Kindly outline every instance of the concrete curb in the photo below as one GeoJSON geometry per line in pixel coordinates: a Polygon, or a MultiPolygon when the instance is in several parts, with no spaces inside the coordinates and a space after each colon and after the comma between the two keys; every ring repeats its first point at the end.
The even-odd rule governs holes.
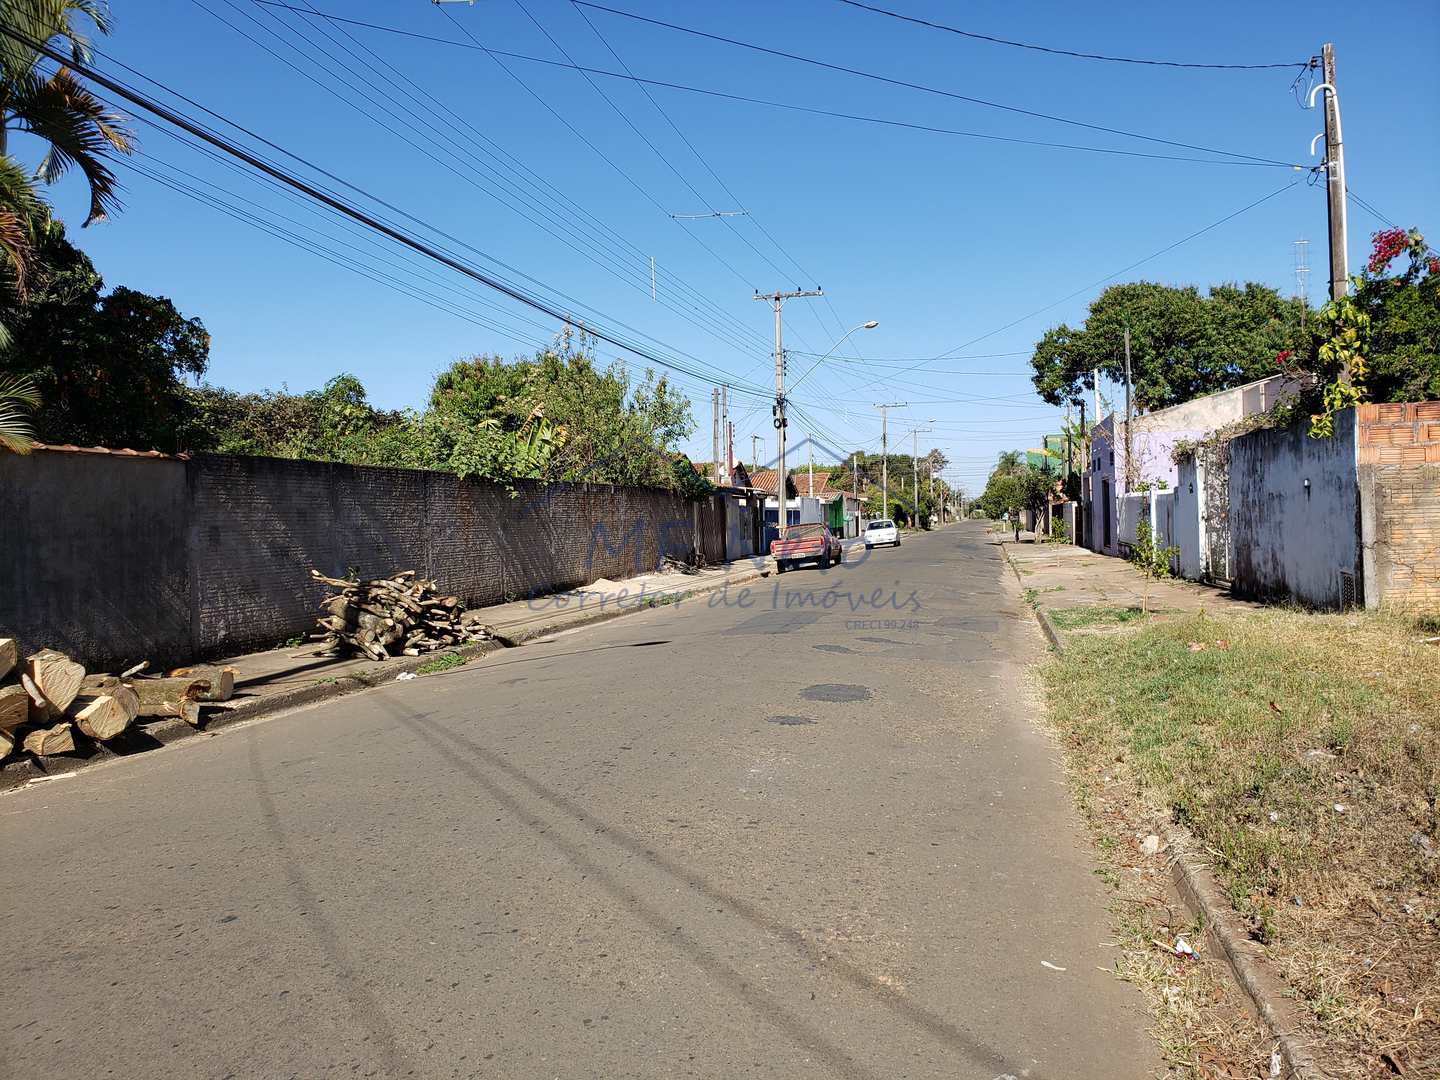
{"type": "MultiPolygon", "coordinates": [[[[415,657],[396,657],[324,683],[318,682],[250,699],[231,707],[215,706],[203,713],[203,727],[193,728],[178,718],[149,725],[141,732],[128,733],[108,745],[96,744],[89,757],[55,757],[41,761],[29,756],[6,763],[0,767],[0,794],[26,787],[31,781],[69,774],[199,736],[205,736],[241,722],[353,694],[393,682],[398,674],[416,671],[442,653],[455,653],[469,659],[505,649],[497,642],[484,642],[415,657]]],[[[648,602],[570,611],[557,608],[554,618],[520,628],[506,637],[517,647],[560,631],[599,623],[658,606],[654,601],[663,597],[666,604],[749,583],[771,574],[769,566],[732,575],[688,589],[649,594],[648,602]]]]}
{"type": "MultiPolygon", "coordinates": [[[[1193,842],[1187,831],[1162,820],[1154,828],[1172,854],[1170,867],[1173,883],[1192,915],[1203,923],[1209,937],[1227,961],[1231,974],[1275,1042],[1284,1070],[1282,1075],[1290,1080],[1329,1080],[1330,1075],[1321,1069],[1307,1045],[1302,1042],[1295,1008],[1286,996],[1282,982],[1271,972],[1266,960],[1235,917],[1233,909],[1208,868],[1189,850],[1193,842]]],[[[1056,652],[1064,653],[1064,639],[1043,604],[1031,604],[1042,631],[1056,652]]],[[[1002,551],[1017,580],[1024,586],[1018,567],[1003,542],[1002,551]]]]}

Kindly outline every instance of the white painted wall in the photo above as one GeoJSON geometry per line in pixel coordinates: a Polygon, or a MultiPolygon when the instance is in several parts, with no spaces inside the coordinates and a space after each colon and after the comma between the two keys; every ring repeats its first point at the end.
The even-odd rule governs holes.
{"type": "Polygon", "coordinates": [[[1183,460],[1177,467],[1177,484],[1173,493],[1172,516],[1172,536],[1169,542],[1180,548],[1177,564],[1177,573],[1188,580],[1202,580],[1204,563],[1202,546],[1204,537],[1202,524],[1203,486],[1199,481],[1195,459],[1190,457],[1183,460]]]}

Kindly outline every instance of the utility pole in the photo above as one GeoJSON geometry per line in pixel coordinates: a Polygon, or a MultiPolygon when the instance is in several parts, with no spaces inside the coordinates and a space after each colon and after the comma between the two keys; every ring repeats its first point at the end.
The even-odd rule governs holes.
{"type": "Polygon", "coordinates": [[[1101,410],[1099,388],[1099,384],[1100,372],[1098,368],[1092,369],[1092,385],[1094,405],[1094,415],[1097,425],[1101,419],[1101,410]]]}
{"type": "Polygon", "coordinates": [[[813,433],[807,433],[807,439],[806,443],[807,449],[808,479],[808,495],[813,498],[814,494],[813,444],[813,433]]]}
{"type": "Polygon", "coordinates": [[[718,388],[712,388],[712,471],[711,480],[718,485],[720,481],[721,434],[719,392],[718,388]]]}
{"type": "Polygon", "coordinates": [[[774,315],[774,359],[776,394],[773,422],[777,432],[777,527],[782,537],[787,526],[785,449],[786,445],[786,401],[784,384],[785,362],[782,338],[782,305],[786,299],[817,297],[824,296],[822,289],[809,290],[779,291],[768,294],[754,293],[754,300],[765,300],[772,303],[774,315]]]}
{"type": "Polygon", "coordinates": [[[889,403],[877,404],[873,406],[882,412],[882,517],[889,517],[888,490],[888,408],[905,408],[909,403],[889,403]]]}
{"type": "Polygon", "coordinates": [[[1125,363],[1124,369],[1125,383],[1125,418],[1124,441],[1126,491],[1127,495],[1138,478],[1133,475],[1131,430],[1132,412],[1132,389],[1130,335],[1127,325],[1124,330],[1124,341],[1125,363]]]}
{"type": "Polygon", "coordinates": [[[1322,46],[1322,84],[1315,88],[1325,90],[1324,112],[1330,273],[1330,294],[1332,300],[1340,300],[1348,294],[1347,225],[1346,189],[1341,121],[1336,85],[1336,74],[1333,44],[1327,43],[1322,46]]]}
{"type": "Polygon", "coordinates": [[[727,486],[730,482],[731,458],[730,451],[730,424],[728,418],[728,384],[722,384],[720,401],[721,405],[721,448],[722,454],[721,479],[727,486]]]}
{"type": "Polygon", "coordinates": [[[1083,398],[1079,401],[1081,442],[1080,447],[1087,455],[1085,468],[1082,472],[1080,496],[1077,509],[1076,530],[1077,536],[1072,538],[1072,542],[1080,544],[1079,536],[1088,526],[1087,515],[1091,512],[1089,508],[1093,503],[1093,497],[1086,502],[1087,487],[1093,484],[1093,477],[1085,479],[1090,469],[1090,447],[1087,446],[1086,437],[1087,431],[1085,402],[1083,398]]]}
{"type": "Polygon", "coordinates": [[[912,492],[913,496],[912,523],[918,522],[919,512],[918,481],[918,434],[924,432],[932,432],[933,428],[916,428],[911,430],[913,438],[912,447],[912,492]]]}
{"type": "Polygon", "coordinates": [[[759,438],[758,434],[752,434],[752,467],[758,471],[759,463],[757,445],[759,438]]]}

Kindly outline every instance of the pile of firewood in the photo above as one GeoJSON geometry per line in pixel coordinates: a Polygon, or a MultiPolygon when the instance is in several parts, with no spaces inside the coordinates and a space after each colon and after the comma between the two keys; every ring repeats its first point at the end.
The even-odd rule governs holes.
{"type": "Polygon", "coordinates": [[[204,667],[177,669],[160,678],[140,675],[148,664],[141,663],[117,675],[90,672],[62,652],[45,648],[20,660],[14,639],[0,638],[0,759],[21,751],[43,756],[74,751],[74,733],[102,742],[116,738],[140,717],[180,717],[193,726],[200,721],[200,702],[226,701],[234,691],[234,668],[204,667]]]}
{"type": "Polygon", "coordinates": [[[317,619],[319,631],[309,636],[320,645],[316,653],[363,654],[375,660],[384,660],[393,655],[417,656],[429,651],[489,640],[505,641],[493,628],[483,623],[481,610],[463,610],[460,597],[439,593],[435,582],[417,577],[414,571],[403,571],[386,578],[351,580],[330,578],[312,569],[312,578],[338,591],[320,604],[326,614],[317,619]]]}

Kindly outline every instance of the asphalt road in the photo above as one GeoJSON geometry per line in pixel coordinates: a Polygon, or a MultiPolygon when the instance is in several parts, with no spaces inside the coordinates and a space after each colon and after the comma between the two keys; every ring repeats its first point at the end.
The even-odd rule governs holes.
{"type": "Polygon", "coordinates": [[[1103,898],[1051,747],[1032,721],[1024,672],[1042,645],[1008,570],[980,527],[966,523],[821,571],[805,568],[725,597],[692,599],[494,655],[470,666],[261,721],[0,798],[4,883],[0,1075],[25,1078],[430,1077],[1120,1078],[1148,1075],[1158,1063],[1136,992],[1103,970],[1112,963],[1103,898]]]}

